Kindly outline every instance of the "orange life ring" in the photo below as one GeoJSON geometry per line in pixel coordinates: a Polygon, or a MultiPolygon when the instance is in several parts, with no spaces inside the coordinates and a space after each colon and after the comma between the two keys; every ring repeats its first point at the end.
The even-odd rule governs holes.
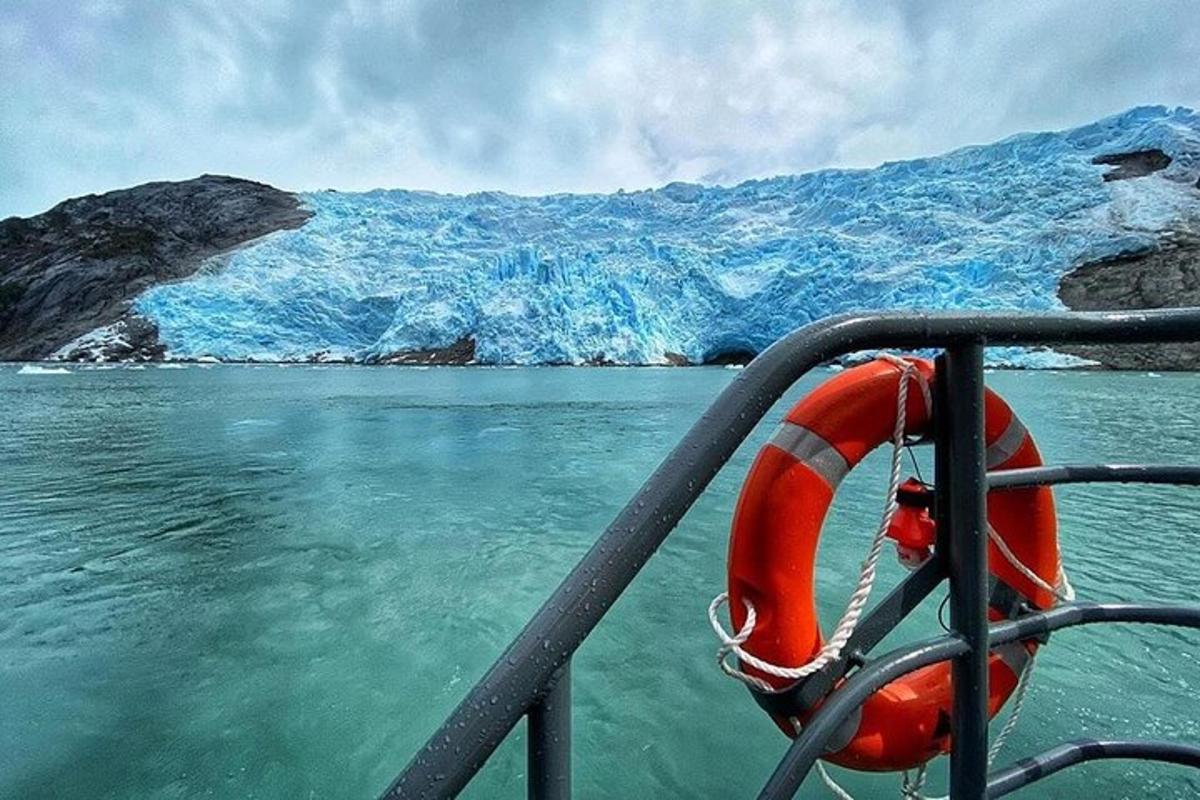
{"type": "MultiPolygon", "coordinates": [[[[893,362],[878,360],[836,374],[793,407],[771,440],[759,452],[742,489],[733,520],[728,575],[730,607],[735,631],[746,622],[745,598],[753,603],[758,619],[743,649],[759,658],[776,665],[797,666],[809,662],[824,646],[815,604],[814,567],[821,528],[839,482],[868,453],[891,438],[896,419],[898,384],[902,370],[893,362]]],[[[872,695],[831,744],[825,758],[834,763],[859,770],[888,771],[914,768],[949,749],[949,717],[952,695],[949,662],[928,666],[897,680],[872,695]]],[[[1059,568],[1055,510],[1049,487],[996,491],[988,495],[988,521],[1019,561],[1052,586],[1059,568]]],[[[985,431],[988,469],[1039,466],[1043,462],[1033,439],[1003,399],[988,389],[985,398],[985,431]]],[[[1025,662],[1036,650],[1036,642],[1017,642],[994,649],[989,658],[990,715],[995,715],[1014,689],[1025,662]]],[[[989,571],[1037,609],[1051,607],[1055,596],[1026,578],[989,541],[989,571]]],[[[906,406],[905,432],[916,437],[930,432],[931,412],[922,393],[911,383],[906,406]]],[[[744,670],[781,689],[790,683],[742,664],[744,670]]],[[[907,359],[932,384],[934,368],[927,360],[907,359]]],[[[1007,618],[1013,609],[991,607],[992,620],[1007,618]]],[[[776,723],[790,736],[796,735],[790,720],[776,718],[776,723]]]]}

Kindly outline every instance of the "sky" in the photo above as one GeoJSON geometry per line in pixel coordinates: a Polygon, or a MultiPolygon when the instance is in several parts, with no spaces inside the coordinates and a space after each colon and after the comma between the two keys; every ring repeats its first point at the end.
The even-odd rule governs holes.
{"type": "Polygon", "coordinates": [[[1041,0],[1034,2],[795,0],[791,2],[579,0],[416,0],[386,3],[363,0],[0,0],[0,216],[37,214],[64,198],[161,179],[183,179],[207,172],[240,175],[291,190],[405,188],[458,192],[494,189],[526,194],[646,188],[676,180],[721,183],[828,167],[859,167],[986,142],[1021,131],[1067,128],[1143,103],[1200,107],[1200,11],[1195,0],[1041,0]]]}

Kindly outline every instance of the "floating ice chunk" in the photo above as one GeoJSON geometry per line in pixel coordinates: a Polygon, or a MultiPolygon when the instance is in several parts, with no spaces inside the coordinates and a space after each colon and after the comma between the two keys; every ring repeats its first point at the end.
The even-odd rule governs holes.
{"type": "Polygon", "coordinates": [[[25,364],[18,370],[17,374],[24,375],[70,375],[72,371],[61,367],[51,367],[35,364],[25,364]]]}

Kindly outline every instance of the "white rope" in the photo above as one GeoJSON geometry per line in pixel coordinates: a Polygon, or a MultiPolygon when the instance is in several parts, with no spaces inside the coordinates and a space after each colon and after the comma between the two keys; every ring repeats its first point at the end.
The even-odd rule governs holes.
{"type": "Polygon", "coordinates": [[[909,777],[909,770],[903,770],[901,789],[901,797],[905,800],[951,800],[947,797],[927,797],[921,793],[927,779],[927,763],[923,763],[913,771],[913,778],[909,777]]]}
{"type": "MultiPolygon", "coordinates": [[[[721,644],[717,652],[718,665],[726,674],[761,691],[780,692],[763,679],[748,674],[727,662],[732,653],[742,663],[768,675],[787,680],[797,680],[817,672],[839,658],[845,645],[854,633],[870,595],[877,576],[877,565],[892,520],[898,509],[897,495],[901,479],[909,380],[916,380],[921,386],[926,403],[930,403],[930,393],[924,377],[911,362],[887,354],[880,356],[901,369],[897,393],[897,411],[891,439],[893,446],[888,490],[881,520],[862,565],[857,585],[832,635],[819,652],[807,663],[794,667],[783,667],[756,657],[742,647],[752,634],[757,617],[753,602],[743,597],[747,616],[745,624],[735,635],[730,635],[719,620],[719,610],[728,600],[728,592],[723,592],[715,597],[708,609],[709,621],[721,644]]],[[[927,413],[932,413],[932,405],[926,405],[927,413]]]]}
{"type": "Polygon", "coordinates": [[[821,761],[817,760],[816,764],[818,772],[826,786],[834,796],[840,800],[856,800],[853,796],[833,779],[821,761]]]}
{"type": "MultiPolygon", "coordinates": [[[[903,771],[900,792],[902,800],[949,800],[949,798],[927,798],[921,793],[926,781],[926,764],[922,765],[913,771],[911,778],[909,769],[903,771]]],[[[819,774],[830,793],[840,800],[856,800],[853,796],[843,787],[834,780],[822,762],[818,760],[816,766],[819,774]]]]}
{"type": "Polygon", "coordinates": [[[1016,728],[1028,690],[1032,676],[1036,657],[1033,653],[1023,667],[1013,696],[1013,703],[1007,719],[1001,729],[997,734],[988,751],[987,764],[990,769],[999,754],[1008,738],[1016,728]]]}
{"type": "MultiPolygon", "coordinates": [[[[926,765],[922,764],[914,773],[914,777],[910,779],[909,770],[903,770],[901,793],[902,800],[949,800],[949,798],[925,798],[920,792],[926,781],[926,765]]],[[[853,796],[834,779],[822,762],[818,759],[816,766],[819,775],[830,793],[839,800],[856,800],[853,796]]],[[[802,727],[798,719],[790,718],[798,735],[801,731],[802,727]]]]}
{"type": "MultiPolygon", "coordinates": [[[[927,764],[921,764],[914,772],[910,779],[909,770],[903,770],[901,788],[901,797],[905,800],[935,800],[932,798],[925,798],[921,793],[926,781],[927,773],[927,764]]],[[[949,798],[937,798],[936,800],[949,800],[949,798]]]]}
{"type": "Polygon", "coordinates": [[[726,674],[764,693],[772,693],[776,691],[774,687],[764,680],[740,671],[727,662],[727,654],[744,652],[741,647],[752,633],[757,620],[757,614],[754,605],[746,599],[742,600],[747,614],[745,623],[735,635],[731,636],[725,630],[718,617],[720,607],[728,600],[728,592],[722,592],[716,596],[710,604],[708,611],[710,624],[722,643],[717,652],[717,662],[720,669],[726,674]]]}
{"type": "MultiPolygon", "coordinates": [[[[1029,690],[1037,654],[1033,653],[1023,667],[1012,697],[1012,703],[1008,717],[992,742],[987,755],[987,767],[991,768],[1009,738],[1016,728],[1029,690]]],[[[1074,601],[1075,593],[1060,562],[1057,586],[1051,587],[1035,575],[1016,559],[989,526],[989,533],[1007,559],[1024,574],[1029,571],[1027,576],[1065,602],[1074,601]]],[[[901,793],[903,800],[949,800],[949,797],[927,797],[920,792],[926,780],[927,764],[922,764],[915,771],[915,777],[911,781],[907,769],[903,774],[901,793]]],[[[839,795],[839,800],[848,800],[839,795]]]]}
{"type": "MultiPolygon", "coordinates": [[[[1023,668],[1014,692],[1011,710],[1008,717],[989,748],[986,767],[991,768],[1007,740],[1016,728],[1031,680],[1036,657],[1031,656],[1023,668]]],[[[920,793],[926,782],[928,763],[921,765],[914,770],[914,776],[910,778],[908,769],[903,772],[901,788],[901,797],[905,800],[951,800],[948,796],[930,797],[920,793]]],[[[853,796],[848,798],[838,794],[839,800],[854,800],[853,796]]]]}
{"type": "Polygon", "coordinates": [[[1005,559],[1012,566],[1022,575],[1041,589],[1050,593],[1059,600],[1065,602],[1072,602],[1075,598],[1075,592],[1066,575],[1061,563],[1061,554],[1059,558],[1057,573],[1056,586],[1049,584],[1019,560],[994,528],[988,523],[988,537],[1005,559]]]}
{"type": "MultiPolygon", "coordinates": [[[[822,762],[819,759],[816,763],[817,771],[828,790],[839,800],[856,800],[846,789],[836,782],[822,762]]],[[[802,726],[798,718],[792,717],[790,721],[798,736],[802,730],[802,726]]]]}

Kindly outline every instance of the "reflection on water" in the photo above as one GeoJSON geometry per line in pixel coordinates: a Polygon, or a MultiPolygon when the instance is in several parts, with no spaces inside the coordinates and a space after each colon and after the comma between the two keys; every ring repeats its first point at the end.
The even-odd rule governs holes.
{"type": "MultiPolygon", "coordinates": [[[[29,373],[0,367],[0,709],[0,797],[365,797],[383,788],[485,668],[734,372],[718,369],[377,369],[262,366],[29,373]]],[[[729,516],[749,459],[782,411],[776,408],[582,649],[576,663],[576,778],[579,797],[744,796],[756,791],[787,744],[739,687],[718,674],[703,609],[722,585],[729,516]]],[[[1063,632],[1042,652],[1029,706],[1008,755],[1027,753],[1082,734],[1200,740],[1200,637],[1193,633],[1130,626],[1063,632]]],[[[1050,460],[1062,461],[1200,460],[1200,376],[1000,373],[987,376],[1027,421],[1050,460]]],[[[1200,602],[1193,573],[1200,491],[1164,487],[1094,486],[1059,491],[1065,561],[1082,598],[1200,602]]],[[[827,621],[840,611],[880,509],[884,462],[873,457],[844,484],[826,533],[819,568],[827,621]]],[[[1191,797],[1200,783],[1181,768],[1116,762],[1085,767],[1048,779],[1032,797],[1191,797]]],[[[474,797],[523,797],[524,756],[518,736],[470,787],[474,797]]],[[[891,796],[895,778],[839,773],[859,796],[891,796]]],[[[927,608],[900,633],[927,636],[937,629],[927,608]]],[[[899,580],[902,570],[889,563],[883,580],[899,580]]]]}

